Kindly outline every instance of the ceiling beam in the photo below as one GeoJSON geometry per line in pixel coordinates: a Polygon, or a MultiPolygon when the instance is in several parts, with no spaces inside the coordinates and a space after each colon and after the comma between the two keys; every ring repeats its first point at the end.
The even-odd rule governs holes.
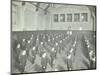
{"type": "Polygon", "coordinates": [[[50,5],[49,3],[45,9],[47,12],[47,10],[50,6],[50,5]]]}
{"type": "Polygon", "coordinates": [[[37,10],[37,8],[39,8],[46,12],[50,12],[48,11],[47,11],[41,7],[40,8],[40,4],[34,4],[31,2],[27,2],[35,6],[37,10]]]}
{"type": "Polygon", "coordinates": [[[36,11],[40,10],[38,8],[40,6],[40,3],[37,3],[36,6],[39,6],[37,7],[36,7],[36,11]]]}

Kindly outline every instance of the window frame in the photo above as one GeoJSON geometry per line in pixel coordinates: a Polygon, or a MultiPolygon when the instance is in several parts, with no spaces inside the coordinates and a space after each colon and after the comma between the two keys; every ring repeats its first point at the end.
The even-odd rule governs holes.
{"type": "Polygon", "coordinates": [[[88,13],[81,13],[81,22],[88,22],[88,13]],[[82,17],[83,15],[83,19],[82,17]]]}
{"type": "Polygon", "coordinates": [[[67,13],[67,22],[72,22],[73,20],[73,14],[71,13],[67,13]]]}
{"type": "Polygon", "coordinates": [[[54,14],[53,17],[53,22],[59,22],[59,14],[54,14]],[[56,17],[56,18],[55,19],[55,17],[56,17]]]}
{"type": "Polygon", "coordinates": [[[74,13],[74,22],[80,22],[80,13],[74,13]]]}
{"type": "Polygon", "coordinates": [[[65,22],[65,17],[66,19],[65,15],[66,14],[60,14],[60,22],[65,22]]]}

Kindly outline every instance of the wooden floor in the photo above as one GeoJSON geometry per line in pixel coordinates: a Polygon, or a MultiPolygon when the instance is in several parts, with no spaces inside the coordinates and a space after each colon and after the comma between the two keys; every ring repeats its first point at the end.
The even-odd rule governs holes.
{"type": "Polygon", "coordinates": [[[95,69],[96,67],[96,55],[95,57],[96,51],[96,41],[95,32],[91,31],[62,31],[58,30],[60,31],[36,31],[18,32],[12,32],[12,36],[11,40],[12,44],[12,73],[25,73],[40,72],[57,71],[58,71],[67,70],[65,71],[74,70],[95,69]],[[35,51],[33,53],[33,57],[30,55],[33,47],[35,47],[35,51]],[[22,53],[25,49],[26,53],[25,55],[21,55],[21,51],[22,53]],[[44,69],[43,70],[43,65],[45,66],[46,64],[46,68],[44,69]],[[18,44],[20,44],[20,48],[18,49],[17,46],[18,48],[18,44]],[[19,69],[19,67],[23,67],[24,68],[19,69]],[[23,65],[19,65],[22,63],[24,63],[23,65]],[[34,56],[35,58],[35,59],[33,58],[34,56]],[[18,50],[19,50],[19,54],[18,51],[18,50]],[[33,60],[34,62],[31,61],[33,60]],[[23,69],[22,71],[20,70],[23,69]],[[53,60],[52,58],[53,56],[53,60]],[[91,53],[93,54],[90,54],[91,53]],[[45,61],[42,61],[43,60],[45,61]],[[24,64],[24,67],[23,66],[24,64]]]}

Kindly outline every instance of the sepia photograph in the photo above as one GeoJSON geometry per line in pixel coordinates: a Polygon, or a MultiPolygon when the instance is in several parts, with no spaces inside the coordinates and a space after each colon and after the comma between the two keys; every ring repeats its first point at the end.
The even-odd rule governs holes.
{"type": "Polygon", "coordinates": [[[27,75],[28,74],[40,73],[55,72],[60,72],[88,70],[96,70],[96,22],[97,18],[96,13],[96,6],[94,5],[71,4],[67,3],[59,3],[31,1],[15,0],[11,0],[11,74],[18,75],[23,74],[27,75]]]}

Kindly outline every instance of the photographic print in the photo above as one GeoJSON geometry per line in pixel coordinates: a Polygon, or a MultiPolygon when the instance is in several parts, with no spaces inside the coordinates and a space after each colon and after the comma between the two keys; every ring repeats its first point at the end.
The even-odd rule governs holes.
{"type": "Polygon", "coordinates": [[[91,70],[96,69],[96,6],[92,5],[85,5],[73,4],[61,3],[43,2],[29,1],[15,0],[11,0],[11,74],[29,74],[38,73],[66,71],[72,71],[91,70]]]}

